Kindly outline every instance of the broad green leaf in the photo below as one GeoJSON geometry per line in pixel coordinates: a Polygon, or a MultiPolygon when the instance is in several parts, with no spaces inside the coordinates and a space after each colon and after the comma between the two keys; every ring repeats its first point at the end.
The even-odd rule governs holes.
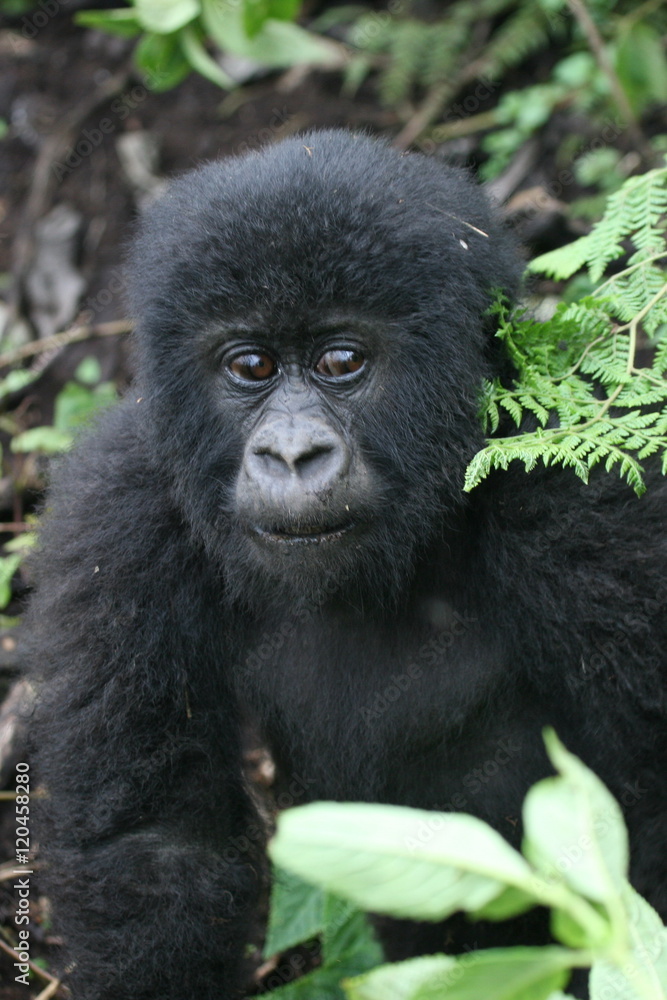
{"type": "Polygon", "coordinates": [[[15,453],[27,453],[35,451],[51,454],[59,453],[71,447],[74,438],[70,432],[46,425],[30,429],[14,436],[10,443],[10,450],[15,453]]]}
{"type": "Polygon", "coordinates": [[[509,887],[502,892],[488,904],[479,910],[475,911],[472,915],[474,919],[504,920],[522,913],[535,906],[535,897],[513,887],[509,887]]]}
{"type": "Polygon", "coordinates": [[[420,987],[444,981],[447,974],[458,965],[456,959],[445,955],[419,957],[402,962],[382,965],[368,973],[355,979],[347,980],[344,984],[346,995],[352,1000],[411,1000],[420,987]]]}
{"type": "Polygon", "coordinates": [[[323,890],[305,882],[290,872],[279,869],[274,872],[271,896],[271,904],[267,936],[264,948],[264,956],[269,957],[317,936],[322,932],[324,925],[324,904],[325,894],[323,890]]]}
{"type": "Polygon", "coordinates": [[[474,911],[486,906],[512,884],[530,893],[532,876],[529,866],[494,830],[475,817],[372,804],[316,803],[288,811],[279,818],[277,834],[269,850],[276,863],[355,902],[363,909],[419,919],[438,920],[459,909],[474,911]]]}
{"type": "Polygon", "coordinates": [[[564,949],[552,947],[538,948],[518,948],[508,949],[492,949],[470,953],[456,961],[443,956],[433,956],[421,965],[411,962],[382,967],[345,985],[350,1000],[548,1000],[549,996],[568,982],[574,955],[564,949]],[[436,964],[438,960],[443,962],[439,969],[436,964]],[[406,969],[403,980],[402,969],[405,965],[406,969]]]}
{"type": "Polygon", "coordinates": [[[179,33],[167,34],[146,33],[140,40],[134,50],[134,60],[143,74],[147,86],[157,93],[173,88],[191,72],[192,67],[182,50],[179,33]]]}
{"type": "Polygon", "coordinates": [[[334,43],[313,34],[295,24],[280,20],[268,20],[253,41],[252,50],[248,52],[248,56],[267,66],[286,67],[299,64],[327,66],[333,68],[342,66],[345,58],[342,48],[337,47],[334,43]]]}
{"type": "Polygon", "coordinates": [[[242,6],[243,22],[243,27],[248,38],[254,38],[259,32],[270,16],[270,7],[269,0],[245,0],[242,6]]]}
{"type": "Polygon", "coordinates": [[[292,966],[287,966],[284,970],[279,966],[275,972],[268,976],[267,983],[271,988],[269,996],[278,1000],[345,1000],[346,995],[340,982],[346,975],[355,975],[357,971],[354,966],[350,969],[342,962],[333,966],[320,968],[292,982],[287,977],[296,975],[296,969],[292,970],[292,966]],[[285,985],[280,985],[280,975],[284,977],[285,985]]]}
{"type": "Polygon", "coordinates": [[[540,781],[529,790],[524,803],[523,814],[525,835],[524,854],[546,877],[558,879],[595,902],[606,904],[612,910],[617,908],[619,888],[626,878],[628,867],[628,851],[627,834],[619,805],[599,779],[575,757],[564,748],[552,731],[544,736],[550,757],[561,776],[540,781]]]}
{"type": "Polygon", "coordinates": [[[127,8],[122,9],[102,10],[98,11],[94,10],[80,11],[75,13],[74,18],[75,23],[80,25],[123,37],[133,37],[141,32],[142,27],[137,17],[135,10],[127,8]]]}
{"type": "Polygon", "coordinates": [[[607,996],[618,1000],[667,1000],[667,930],[654,909],[626,883],[623,890],[623,902],[627,917],[630,944],[629,953],[619,956],[618,965],[608,961],[594,962],[591,973],[591,1000],[606,1000],[607,996]]]}
{"type": "MultiPolygon", "coordinates": [[[[345,996],[341,984],[343,978],[364,973],[382,961],[382,949],[374,937],[367,917],[344,901],[327,894],[324,903],[324,923],[322,952],[323,966],[289,985],[270,992],[283,1000],[344,1000],[345,996]]],[[[293,971],[296,975],[299,955],[288,957],[285,963],[279,963],[275,972],[269,976],[267,985],[278,985],[281,976],[287,984],[293,971]]]]}
{"type": "Polygon", "coordinates": [[[10,601],[12,596],[12,589],[11,584],[13,576],[23,560],[23,555],[17,553],[4,557],[0,557],[0,608],[5,608],[10,601]]]}
{"type": "Polygon", "coordinates": [[[384,953],[376,938],[367,915],[345,900],[330,893],[326,893],[324,903],[323,951],[326,965],[346,959],[357,961],[359,972],[373,967],[384,961],[384,953]]]}
{"type": "Polygon", "coordinates": [[[204,46],[199,33],[193,28],[189,26],[180,31],[179,37],[183,52],[191,66],[204,77],[224,89],[230,89],[235,86],[234,81],[223,71],[215,60],[208,52],[204,46]]]}
{"type": "Polygon", "coordinates": [[[300,0],[244,0],[242,7],[243,27],[248,38],[254,38],[268,20],[272,19],[288,21],[293,21],[298,13],[300,5],[300,0]]]}
{"type": "Polygon", "coordinates": [[[98,410],[116,401],[117,395],[115,388],[111,382],[101,383],[92,390],[74,382],[70,382],[65,385],[56,398],[54,417],[54,429],[67,432],[86,423],[98,410]]]}
{"type": "Polygon", "coordinates": [[[552,910],[550,924],[552,936],[559,942],[573,948],[585,949],[597,945],[603,947],[607,945],[610,939],[611,931],[605,909],[599,904],[593,904],[595,912],[600,915],[601,921],[596,934],[590,924],[584,925],[575,919],[570,913],[556,909],[552,910]]]}
{"type": "Polygon", "coordinates": [[[202,18],[207,31],[223,51],[230,52],[256,61],[264,66],[287,67],[301,63],[333,66],[342,64],[342,50],[335,45],[293,24],[277,20],[266,21],[261,30],[255,37],[249,38],[244,29],[242,9],[238,5],[222,4],[215,0],[202,0],[202,18]]]}
{"type": "Polygon", "coordinates": [[[279,20],[285,20],[290,21],[295,19],[301,6],[301,0],[269,0],[269,17],[279,20]]]}
{"type": "Polygon", "coordinates": [[[178,30],[198,16],[200,12],[200,5],[198,0],[134,0],[137,17],[142,25],[146,30],[160,34],[167,34],[178,30]]]}
{"type": "Polygon", "coordinates": [[[617,44],[615,55],[616,69],[625,93],[635,111],[640,114],[652,100],[660,104],[667,102],[667,63],[662,35],[645,22],[637,21],[617,44]]]}

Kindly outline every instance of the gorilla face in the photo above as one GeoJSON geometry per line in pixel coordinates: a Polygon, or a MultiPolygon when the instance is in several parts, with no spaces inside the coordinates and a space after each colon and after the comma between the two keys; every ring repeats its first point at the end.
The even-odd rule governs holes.
{"type": "MultiPolygon", "coordinates": [[[[227,528],[226,545],[236,545],[231,575],[238,574],[240,565],[296,585],[299,592],[312,592],[325,573],[347,581],[353,576],[390,578],[407,567],[415,541],[415,519],[420,533],[425,535],[425,519],[440,510],[439,496],[446,451],[443,435],[422,422],[418,408],[401,397],[414,394],[415,360],[409,357],[415,347],[386,321],[381,324],[349,311],[336,316],[319,313],[315,322],[294,332],[265,326],[226,326],[213,334],[211,350],[215,372],[211,404],[235,429],[237,462],[225,480],[221,508],[227,528]],[[407,417],[401,435],[392,430],[400,412],[407,417]]],[[[424,385],[421,402],[433,393],[424,385]]]]}
{"type": "Polygon", "coordinates": [[[277,579],[308,593],[326,573],[394,589],[409,571],[417,552],[460,506],[464,467],[483,442],[477,415],[479,386],[488,369],[483,313],[493,287],[512,287],[516,279],[516,254],[501,252],[507,237],[490,219],[486,200],[463,174],[420,156],[401,156],[384,147],[360,138],[343,150],[336,132],[288,141],[253,158],[210,165],[174,186],[148,216],[134,250],[134,263],[143,280],[134,305],[139,316],[140,378],[156,444],[188,522],[241,588],[248,572],[273,586],[277,579]]]}
{"type": "Polygon", "coordinates": [[[373,376],[371,350],[362,333],[349,324],[319,336],[310,351],[270,351],[259,341],[227,346],[222,368],[237,392],[253,404],[258,418],[250,423],[245,442],[242,465],[236,483],[235,507],[238,519],[253,540],[273,558],[280,552],[295,548],[347,544],[367,527],[377,487],[373,488],[369,467],[350,428],[349,407],[357,408],[372,389],[373,376]]]}

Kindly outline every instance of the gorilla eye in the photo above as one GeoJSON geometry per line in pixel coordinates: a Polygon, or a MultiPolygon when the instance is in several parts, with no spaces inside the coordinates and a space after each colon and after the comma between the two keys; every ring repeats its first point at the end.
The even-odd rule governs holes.
{"type": "Polygon", "coordinates": [[[228,368],[236,377],[245,381],[259,381],[269,379],[276,371],[276,363],[272,358],[265,354],[250,352],[238,355],[229,361],[228,368]]]}
{"type": "Polygon", "coordinates": [[[357,351],[349,349],[336,349],[325,352],[314,367],[318,373],[328,378],[340,378],[354,374],[362,369],[365,363],[363,355],[357,351]]]}

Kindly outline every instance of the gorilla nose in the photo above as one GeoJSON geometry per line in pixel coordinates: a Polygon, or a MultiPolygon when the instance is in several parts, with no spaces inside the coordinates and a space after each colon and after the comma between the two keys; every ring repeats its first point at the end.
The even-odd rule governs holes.
{"type": "Polygon", "coordinates": [[[328,485],[345,473],[347,466],[347,451],[342,440],[330,427],[318,421],[309,421],[301,425],[281,421],[270,425],[265,425],[252,443],[247,456],[247,470],[252,478],[280,480],[296,479],[309,488],[320,488],[328,485]]]}

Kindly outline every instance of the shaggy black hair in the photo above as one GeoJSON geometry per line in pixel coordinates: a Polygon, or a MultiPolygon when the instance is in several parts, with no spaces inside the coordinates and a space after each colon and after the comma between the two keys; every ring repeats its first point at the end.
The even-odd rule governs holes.
{"type": "MultiPolygon", "coordinates": [[[[633,841],[632,879],[667,918],[667,764],[665,486],[658,474],[641,500],[613,476],[598,473],[587,488],[562,469],[494,473],[469,497],[461,493],[464,467],[483,442],[478,416],[480,383],[496,366],[486,310],[496,287],[514,295],[521,269],[514,243],[467,175],[420,155],[406,155],[364,137],[334,131],[308,134],[242,158],[210,164],[176,181],[141,224],[129,265],[138,347],[137,383],[121,404],[103,417],[54,474],[38,560],[38,585],[30,616],[39,695],[33,737],[46,798],[39,835],[58,932],[65,938],[74,1000],[228,1000],[239,995],[242,948],[262,868],[263,833],[241,776],[241,711],[255,712],[275,755],[290,802],[321,798],[391,802],[476,813],[517,843],[521,800],[531,783],[549,772],[540,732],[547,722],[606,782],[624,806],[633,841]],[[306,428],[325,426],[350,465],[298,513],[260,482],[242,492],[249,441],[273,412],[306,428]],[[312,373],[324,322],[364,342],[359,378],[327,383],[312,373]],[[259,343],[275,361],[275,375],[256,386],[236,384],[226,359],[229,329],[259,343]],[[325,534],[349,507],[355,524],[339,543],[325,534]],[[262,546],[247,510],[264,512],[273,536],[262,546]],[[285,522],[297,541],[289,546],[273,525],[285,522]]],[[[521,922],[384,930],[390,955],[545,939],[539,916],[521,922]]]]}

